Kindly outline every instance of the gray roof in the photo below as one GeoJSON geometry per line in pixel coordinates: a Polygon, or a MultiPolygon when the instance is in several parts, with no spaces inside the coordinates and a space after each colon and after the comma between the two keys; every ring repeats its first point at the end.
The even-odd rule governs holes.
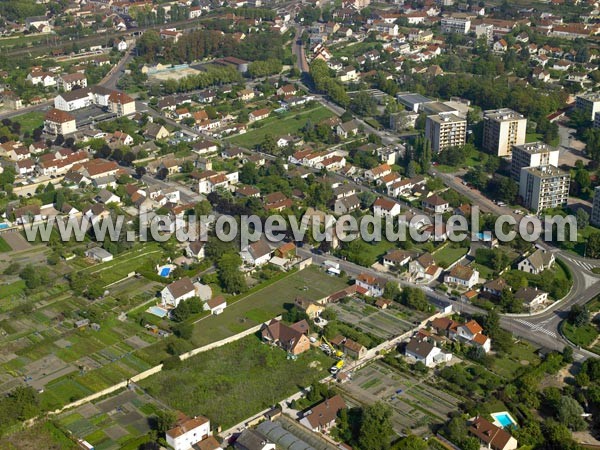
{"type": "Polygon", "coordinates": [[[237,439],[235,443],[235,448],[243,450],[262,450],[262,449],[268,441],[266,437],[259,432],[251,429],[245,429],[240,435],[237,439]]]}
{"type": "Polygon", "coordinates": [[[429,355],[435,346],[427,341],[423,341],[413,338],[406,346],[406,351],[419,356],[425,358],[429,355]]]}

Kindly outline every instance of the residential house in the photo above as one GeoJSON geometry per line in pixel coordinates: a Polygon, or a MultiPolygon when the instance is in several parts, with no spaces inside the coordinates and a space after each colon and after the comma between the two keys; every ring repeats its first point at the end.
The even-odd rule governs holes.
{"type": "Polygon", "coordinates": [[[335,214],[340,215],[347,214],[353,211],[360,209],[361,202],[357,195],[353,195],[346,197],[342,197],[335,200],[334,206],[334,210],[335,214]]]}
{"type": "Polygon", "coordinates": [[[261,239],[249,245],[239,253],[242,259],[246,264],[249,264],[255,266],[260,266],[266,264],[270,260],[273,255],[273,253],[270,247],[266,241],[261,239]]]}
{"type": "Polygon", "coordinates": [[[205,255],[205,246],[206,242],[197,240],[188,242],[185,251],[186,256],[198,260],[204,259],[205,255]]]}
{"type": "Polygon", "coordinates": [[[78,72],[73,73],[60,75],[57,80],[58,87],[62,89],[65,93],[73,90],[87,87],[87,80],[85,74],[78,72]]]}
{"type": "Polygon", "coordinates": [[[376,216],[385,217],[395,217],[399,215],[401,211],[400,204],[392,200],[382,197],[380,197],[374,202],[373,207],[373,211],[376,216]]]}
{"type": "Polygon", "coordinates": [[[210,422],[208,418],[200,416],[196,416],[192,419],[182,414],[181,413],[174,427],[166,431],[165,435],[167,445],[176,450],[189,450],[192,448],[200,448],[199,444],[205,440],[214,439],[211,435],[211,431],[210,422]]]}
{"type": "Polygon", "coordinates": [[[470,289],[479,282],[479,272],[470,267],[457,264],[444,276],[444,282],[448,284],[460,286],[465,288],[470,289]]]}
{"type": "Polygon", "coordinates": [[[548,293],[544,291],[540,290],[536,287],[524,287],[516,291],[514,295],[516,299],[520,300],[526,308],[530,311],[536,310],[548,300],[548,293]]]}
{"type": "Polygon", "coordinates": [[[220,295],[207,301],[204,305],[204,310],[209,311],[213,315],[218,315],[222,313],[227,306],[227,302],[224,296],[220,295]]]}
{"type": "Polygon", "coordinates": [[[502,278],[497,278],[487,282],[482,286],[481,291],[483,296],[494,300],[498,300],[501,296],[504,289],[510,289],[510,285],[502,278]]]}
{"type": "Polygon", "coordinates": [[[487,336],[482,333],[483,330],[480,324],[474,320],[470,320],[464,324],[459,325],[456,329],[456,333],[453,337],[457,340],[481,347],[487,353],[491,350],[491,340],[487,336]]]}
{"type": "Polygon", "coordinates": [[[306,313],[310,319],[314,319],[319,316],[324,309],[324,307],[311,300],[299,296],[295,298],[294,302],[294,306],[300,310],[306,313]]]}
{"type": "Polygon", "coordinates": [[[47,133],[54,135],[65,135],[73,133],[76,131],[76,119],[70,113],[53,108],[46,113],[44,120],[44,128],[47,133]]]}
{"type": "Polygon", "coordinates": [[[427,283],[438,278],[442,271],[442,268],[436,265],[432,255],[429,253],[425,253],[409,263],[409,273],[414,280],[421,281],[427,283]]]}
{"type": "Polygon", "coordinates": [[[508,431],[493,424],[481,417],[476,417],[470,424],[468,431],[480,441],[483,447],[493,450],[516,450],[518,447],[518,442],[508,431]]]}
{"type": "Polygon", "coordinates": [[[292,242],[286,242],[279,247],[275,249],[274,255],[281,258],[288,259],[293,259],[296,255],[296,245],[292,242]]]}
{"type": "Polygon", "coordinates": [[[94,260],[94,261],[102,263],[111,261],[113,258],[112,254],[106,250],[100,247],[94,247],[85,251],[84,253],[86,257],[94,260]]]}
{"type": "Polygon", "coordinates": [[[554,254],[548,251],[541,249],[536,249],[532,254],[526,257],[521,261],[517,265],[518,270],[533,274],[538,274],[552,267],[555,261],[554,254]]]}
{"type": "Polygon", "coordinates": [[[376,181],[383,177],[391,174],[392,170],[390,166],[386,163],[385,163],[378,166],[368,170],[366,170],[364,174],[366,179],[370,181],[376,181]]]}
{"type": "Polygon", "coordinates": [[[439,196],[435,194],[421,200],[422,208],[427,211],[430,211],[436,214],[442,214],[449,210],[450,206],[448,201],[439,196]]]}
{"type": "Polygon", "coordinates": [[[270,116],[270,111],[268,108],[265,108],[254,111],[252,111],[249,115],[249,122],[251,123],[260,120],[265,119],[270,116]]]}
{"type": "Polygon", "coordinates": [[[170,134],[166,127],[158,123],[150,123],[144,131],[144,135],[147,139],[156,140],[160,140],[168,138],[170,134]]]}
{"type": "Polygon", "coordinates": [[[276,445],[268,440],[264,435],[256,430],[245,428],[241,433],[234,442],[233,446],[235,450],[276,450],[276,445]]]}
{"type": "Polygon", "coordinates": [[[379,297],[384,294],[385,286],[387,281],[385,279],[376,277],[367,273],[361,273],[355,280],[355,284],[359,287],[365,290],[365,295],[375,297],[379,297]]]}
{"type": "Polygon", "coordinates": [[[412,253],[402,250],[398,249],[390,252],[383,256],[383,265],[388,268],[405,266],[411,261],[412,253]]]}
{"type": "Polygon", "coordinates": [[[326,400],[308,410],[300,421],[300,423],[309,429],[314,432],[327,432],[335,426],[336,420],[340,411],[346,408],[346,405],[342,397],[339,394],[326,400]]]}
{"type": "Polygon", "coordinates": [[[310,349],[310,341],[306,335],[309,329],[308,323],[304,320],[298,322],[289,326],[278,320],[273,319],[269,324],[264,324],[261,330],[261,334],[263,341],[276,345],[292,355],[298,355],[310,349]]]}
{"type": "Polygon", "coordinates": [[[130,96],[123,92],[117,91],[113,91],[108,97],[108,109],[119,117],[124,116],[135,114],[136,110],[135,101],[130,96]]]}
{"type": "Polygon", "coordinates": [[[349,137],[349,136],[353,136],[357,134],[359,130],[358,122],[353,119],[351,120],[337,125],[336,132],[337,135],[345,139],[349,137]]]}
{"type": "Polygon", "coordinates": [[[196,296],[196,291],[194,285],[189,277],[185,277],[173,282],[161,290],[162,305],[166,307],[176,308],[180,302],[196,296]]]}
{"type": "Polygon", "coordinates": [[[413,337],[406,345],[404,352],[405,356],[412,358],[417,362],[422,362],[427,367],[433,367],[437,364],[451,360],[451,354],[446,354],[442,352],[440,348],[436,346],[428,340],[420,337],[413,337]]]}

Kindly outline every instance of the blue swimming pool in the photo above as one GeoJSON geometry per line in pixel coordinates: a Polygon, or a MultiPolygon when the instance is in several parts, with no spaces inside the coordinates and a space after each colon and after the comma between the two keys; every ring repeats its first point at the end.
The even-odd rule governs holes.
{"type": "Polygon", "coordinates": [[[167,267],[162,267],[164,268],[161,268],[159,275],[163,277],[168,277],[171,271],[171,268],[167,267]]]}
{"type": "Polygon", "coordinates": [[[501,426],[503,428],[509,427],[511,426],[516,428],[517,427],[517,423],[516,422],[509,413],[505,411],[505,412],[494,413],[492,414],[491,415],[495,422],[497,426],[501,426]]]}
{"type": "Polygon", "coordinates": [[[0,223],[0,230],[9,228],[9,225],[5,223],[0,223]]]}
{"type": "Polygon", "coordinates": [[[165,309],[158,306],[153,306],[149,308],[148,307],[148,312],[160,318],[164,318],[168,313],[169,312],[165,309]]]}

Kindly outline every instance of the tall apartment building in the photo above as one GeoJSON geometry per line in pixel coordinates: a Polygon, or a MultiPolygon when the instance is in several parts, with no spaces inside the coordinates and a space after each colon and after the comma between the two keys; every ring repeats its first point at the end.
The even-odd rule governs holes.
{"type": "Polygon", "coordinates": [[[493,41],[494,33],[494,29],[493,25],[489,24],[478,24],[475,28],[475,32],[477,39],[484,37],[488,43],[492,43],[493,41]]]}
{"type": "Polygon", "coordinates": [[[521,169],[519,188],[519,194],[523,201],[523,205],[537,214],[545,209],[559,207],[566,205],[568,199],[570,180],[570,174],[561,170],[554,166],[549,165],[537,167],[526,167],[521,169]]]}
{"type": "Polygon", "coordinates": [[[510,109],[504,108],[496,110],[488,110],[484,112],[483,148],[487,151],[501,157],[510,156],[514,145],[521,145],[525,143],[526,135],[527,119],[522,115],[510,109]]]}
{"type": "Polygon", "coordinates": [[[588,120],[595,121],[599,111],[600,113],[600,93],[587,93],[576,96],[576,107],[577,109],[585,112],[588,120]]]}
{"type": "Polygon", "coordinates": [[[470,19],[466,18],[446,17],[448,18],[442,18],[441,23],[441,27],[442,33],[446,33],[467,34],[471,27],[471,23],[470,19]]]}
{"type": "Polygon", "coordinates": [[[594,127],[596,128],[600,128],[600,114],[596,114],[594,122],[594,127]]]}
{"type": "Polygon", "coordinates": [[[597,186],[594,191],[594,195],[593,202],[592,212],[590,220],[591,224],[595,226],[600,226],[600,186],[597,186]]]}
{"type": "Polygon", "coordinates": [[[425,135],[431,142],[432,152],[438,152],[451,147],[456,147],[465,145],[466,141],[467,120],[459,117],[455,113],[449,112],[428,116],[426,122],[425,135]]]}
{"type": "Polygon", "coordinates": [[[557,167],[559,163],[559,150],[543,142],[533,142],[520,145],[514,145],[512,150],[511,173],[512,178],[518,182],[520,179],[521,169],[525,167],[538,167],[546,165],[549,165],[557,167]]]}

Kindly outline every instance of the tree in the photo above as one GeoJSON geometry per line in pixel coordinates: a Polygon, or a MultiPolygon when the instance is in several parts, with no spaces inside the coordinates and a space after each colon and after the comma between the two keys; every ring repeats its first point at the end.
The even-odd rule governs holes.
{"type": "Polygon", "coordinates": [[[588,310],[586,306],[582,306],[577,304],[572,306],[569,312],[567,319],[568,322],[577,327],[583,326],[589,323],[590,319],[590,315],[588,310]]]}
{"type": "Polygon", "coordinates": [[[192,337],[193,329],[193,325],[188,323],[178,323],[180,324],[176,324],[173,328],[173,331],[176,336],[182,339],[188,340],[192,337]]]}
{"type": "Polygon", "coordinates": [[[413,435],[409,435],[398,442],[393,448],[395,450],[426,450],[429,448],[426,441],[420,437],[413,435]]]}
{"type": "Polygon", "coordinates": [[[163,434],[174,426],[176,422],[177,418],[174,412],[170,411],[162,410],[158,410],[156,414],[156,429],[159,433],[163,434]]]}
{"type": "Polygon", "coordinates": [[[584,411],[581,405],[573,398],[569,396],[561,396],[558,402],[557,409],[557,417],[558,421],[574,431],[579,431],[585,428],[585,422],[582,417],[584,411]]]}
{"type": "Polygon", "coordinates": [[[235,294],[245,292],[248,288],[244,277],[239,269],[242,263],[241,257],[236,253],[226,253],[219,258],[216,265],[217,267],[217,272],[221,286],[225,292],[235,294]]]}
{"type": "Polygon", "coordinates": [[[592,258],[596,258],[596,259],[600,258],[600,232],[596,232],[589,235],[587,240],[586,247],[585,256],[592,258]]]}
{"type": "Polygon", "coordinates": [[[361,449],[368,450],[384,450],[390,448],[390,439],[394,432],[391,424],[392,411],[389,405],[381,402],[376,403],[368,406],[364,409],[358,442],[361,449]]]}
{"type": "Polygon", "coordinates": [[[581,208],[579,208],[576,213],[577,228],[582,229],[586,228],[589,224],[589,222],[590,216],[588,212],[581,208]]]}

